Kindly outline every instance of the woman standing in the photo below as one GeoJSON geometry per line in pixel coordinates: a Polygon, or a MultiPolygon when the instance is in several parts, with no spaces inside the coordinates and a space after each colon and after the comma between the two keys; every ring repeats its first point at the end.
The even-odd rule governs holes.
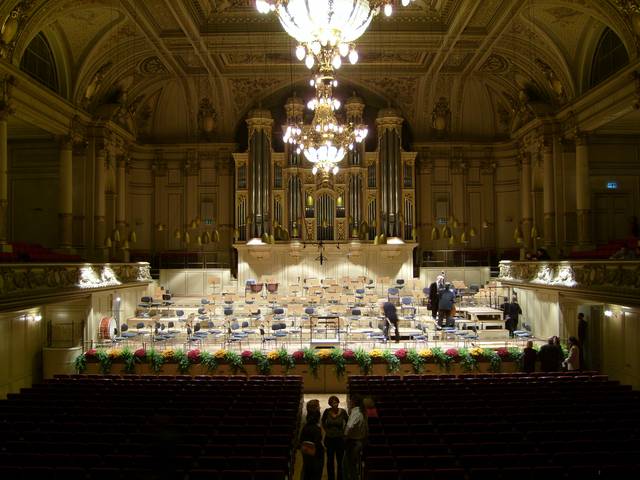
{"type": "Polygon", "coordinates": [[[306,423],[301,432],[300,437],[300,446],[303,458],[303,465],[302,480],[321,480],[324,464],[324,448],[322,442],[322,432],[319,425],[320,415],[319,411],[312,410],[307,413],[306,423]]]}
{"type": "Polygon", "coordinates": [[[328,480],[335,480],[336,478],[334,463],[334,458],[337,463],[337,480],[342,480],[342,460],[344,453],[344,429],[348,420],[348,415],[345,409],[339,407],[339,399],[335,396],[330,396],[328,402],[330,408],[326,409],[323,414],[321,423],[325,433],[324,443],[327,454],[327,468],[328,480]]]}
{"type": "Polygon", "coordinates": [[[572,336],[573,337],[569,337],[569,352],[567,358],[564,360],[563,365],[566,366],[568,371],[580,370],[580,354],[579,350],[578,341],[576,337],[572,336]]]}

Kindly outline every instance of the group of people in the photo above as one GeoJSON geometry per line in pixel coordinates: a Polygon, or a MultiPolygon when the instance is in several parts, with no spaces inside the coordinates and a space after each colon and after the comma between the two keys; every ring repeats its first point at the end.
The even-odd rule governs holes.
{"type": "Polygon", "coordinates": [[[368,434],[367,415],[362,397],[354,394],[349,397],[349,412],[339,406],[339,399],[335,396],[331,396],[328,401],[329,407],[320,415],[320,401],[311,399],[306,406],[306,419],[299,438],[299,445],[303,459],[302,480],[320,480],[323,473],[326,453],[327,476],[329,480],[354,480],[362,478],[361,465],[361,453],[368,434]]]}
{"type": "Polygon", "coordinates": [[[437,324],[439,328],[446,327],[454,327],[453,316],[455,312],[455,306],[456,292],[452,288],[450,283],[446,281],[445,273],[443,270],[430,285],[429,290],[427,307],[432,313],[432,318],[437,319],[437,324]]]}
{"type": "Polygon", "coordinates": [[[538,352],[533,348],[533,342],[528,340],[526,348],[523,351],[522,364],[522,368],[524,372],[530,373],[535,371],[536,361],[540,361],[540,370],[543,372],[554,372],[563,370],[572,371],[581,370],[581,357],[579,343],[578,339],[574,336],[569,337],[568,344],[568,355],[565,357],[561,346],[559,337],[553,336],[548,339],[548,343],[542,346],[538,352]]]}

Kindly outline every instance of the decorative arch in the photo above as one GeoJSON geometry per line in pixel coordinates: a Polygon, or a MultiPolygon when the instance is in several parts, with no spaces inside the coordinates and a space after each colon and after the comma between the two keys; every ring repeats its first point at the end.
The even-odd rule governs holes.
{"type": "Polygon", "coordinates": [[[629,55],[622,41],[611,28],[605,27],[596,45],[589,67],[588,80],[586,84],[590,89],[595,87],[613,75],[629,63],[629,55]]]}
{"type": "Polygon", "coordinates": [[[42,85],[48,88],[58,94],[64,97],[62,86],[64,82],[62,81],[57,61],[50,43],[42,30],[32,38],[24,51],[19,63],[20,69],[42,85]]]}

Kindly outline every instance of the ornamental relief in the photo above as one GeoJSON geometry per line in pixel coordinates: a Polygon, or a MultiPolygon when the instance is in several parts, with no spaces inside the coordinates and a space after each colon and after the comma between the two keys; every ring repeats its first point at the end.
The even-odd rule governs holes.
{"type": "Polygon", "coordinates": [[[501,262],[500,267],[499,279],[503,281],[528,283],[542,285],[575,288],[589,290],[608,291],[626,293],[634,293],[640,290],[640,262],[625,262],[621,263],[607,262],[596,262],[569,264],[562,262],[501,262]]]}

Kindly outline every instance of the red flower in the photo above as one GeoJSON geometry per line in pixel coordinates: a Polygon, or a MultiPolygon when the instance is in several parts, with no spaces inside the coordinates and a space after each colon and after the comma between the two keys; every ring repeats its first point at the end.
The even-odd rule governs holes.
{"type": "Polygon", "coordinates": [[[407,355],[407,350],[401,348],[396,351],[395,354],[396,357],[401,360],[405,359],[407,355]]]}
{"type": "Polygon", "coordinates": [[[139,348],[134,352],[134,356],[140,359],[145,358],[146,354],[146,350],[143,348],[139,348]]]}
{"type": "Polygon", "coordinates": [[[200,350],[198,349],[194,349],[187,352],[187,356],[190,362],[192,363],[196,363],[200,358],[200,350]]]}
{"type": "Polygon", "coordinates": [[[455,348],[451,348],[447,350],[446,350],[445,354],[455,359],[456,359],[459,357],[459,353],[457,349],[455,348]]]}
{"type": "Polygon", "coordinates": [[[295,360],[298,361],[302,360],[304,357],[304,352],[300,350],[293,352],[293,354],[292,355],[295,360]]]}
{"type": "Polygon", "coordinates": [[[253,354],[252,351],[248,350],[246,350],[241,353],[241,357],[244,359],[247,359],[252,358],[253,354]]]}
{"type": "Polygon", "coordinates": [[[508,359],[510,356],[510,354],[507,348],[505,347],[501,347],[496,350],[496,351],[499,357],[504,360],[504,359],[508,359]]]}
{"type": "Polygon", "coordinates": [[[97,353],[97,350],[95,349],[90,349],[86,351],[85,354],[86,357],[95,357],[97,353]]]}
{"type": "Polygon", "coordinates": [[[350,360],[354,358],[354,351],[350,349],[345,349],[343,353],[343,358],[347,360],[350,360]]]}

